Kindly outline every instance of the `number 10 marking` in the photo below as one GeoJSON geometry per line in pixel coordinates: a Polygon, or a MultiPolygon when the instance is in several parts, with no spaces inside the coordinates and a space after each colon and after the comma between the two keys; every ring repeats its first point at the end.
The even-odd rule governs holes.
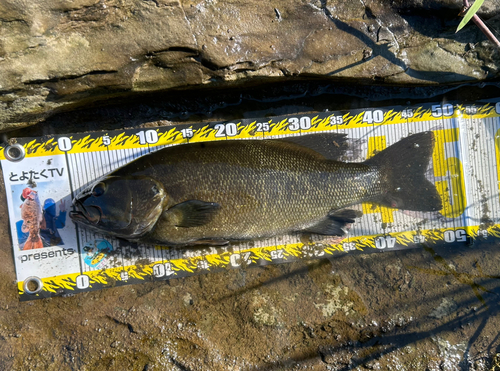
{"type": "Polygon", "coordinates": [[[139,138],[139,144],[143,145],[150,144],[155,144],[159,141],[158,132],[155,130],[147,130],[145,131],[141,131],[136,134],[139,138]]]}

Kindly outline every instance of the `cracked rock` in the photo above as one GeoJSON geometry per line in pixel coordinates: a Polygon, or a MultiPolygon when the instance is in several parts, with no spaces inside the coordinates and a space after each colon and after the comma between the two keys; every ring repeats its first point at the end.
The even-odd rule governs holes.
{"type": "MultiPolygon", "coordinates": [[[[498,77],[499,54],[473,24],[455,35],[460,18],[456,16],[461,2],[450,0],[441,2],[368,0],[352,3],[337,0],[302,2],[282,0],[266,5],[254,0],[225,2],[194,0],[157,0],[153,1],[79,0],[68,2],[8,0],[0,3],[0,132],[36,123],[61,110],[69,110],[113,97],[130,96],[142,93],[186,89],[198,89],[202,86],[222,88],[247,85],[256,80],[266,82],[280,81],[299,76],[351,81],[374,79],[379,83],[407,84],[457,83],[498,77]]],[[[492,0],[484,4],[482,16],[490,18],[498,15],[498,1],[492,0]]]]}

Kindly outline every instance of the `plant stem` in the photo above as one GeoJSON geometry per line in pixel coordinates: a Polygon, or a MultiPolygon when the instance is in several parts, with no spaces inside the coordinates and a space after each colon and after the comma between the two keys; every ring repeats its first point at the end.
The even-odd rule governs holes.
{"type": "MultiPolygon", "coordinates": [[[[474,22],[478,27],[486,36],[489,40],[499,48],[500,48],[500,44],[499,40],[495,37],[489,29],[479,17],[475,14],[472,19],[474,22]]],[[[468,0],[463,0],[464,5],[467,9],[470,6],[468,0]]]]}

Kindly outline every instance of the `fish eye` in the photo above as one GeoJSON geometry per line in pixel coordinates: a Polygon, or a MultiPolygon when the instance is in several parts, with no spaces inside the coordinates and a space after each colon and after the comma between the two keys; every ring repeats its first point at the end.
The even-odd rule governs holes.
{"type": "Polygon", "coordinates": [[[92,194],[94,197],[98,197],[104,194],[106,190],[106,186],[105,183],[101,182],[97,184],[96,184],[92,190],[92,194]]]}

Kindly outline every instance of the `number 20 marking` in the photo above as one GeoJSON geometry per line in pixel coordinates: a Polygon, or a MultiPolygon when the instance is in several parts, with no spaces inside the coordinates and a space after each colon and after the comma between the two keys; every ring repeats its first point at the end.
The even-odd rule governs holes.
{"type": "Polygon", "coordinates": [[[215,137],[235,136],[238,134],[238,130],[236,124],[234,123],[228,123],[226,124],[216,124],[214,128],[214,129],[218,131],[216,132],[215,137]]]}

